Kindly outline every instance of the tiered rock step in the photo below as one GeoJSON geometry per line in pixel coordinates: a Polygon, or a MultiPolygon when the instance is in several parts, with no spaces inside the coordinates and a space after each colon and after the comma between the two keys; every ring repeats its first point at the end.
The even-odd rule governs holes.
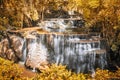
{"type": "Polygon", "coordinates": [[[37,31],[38,34],[50,34],[63,35],[63,34],[66,35],[82,35],[80,36],[85,35],[94,36],[101,35],[98,33],[92,33],[86,34],[88,33],[75,32],[50,32],[46,31],[39,27],[33,27],[29,28],[25,28],[18,30],[12,30],[8,32],[11,32],[16,33],[21,32],[25,33],[26,32],[32,32],[37,31]]]}
{"type": "Polygon", "coordinates": [[[68,42],[75,43],[98,43],[103,40],[106,40],[100,37],[100,33],[92,33],[86,34],[88,33],[84,34],[86,33],[79,33],[73,32],[69,33],[61,32],[50,32],[42,30],[40,27],[34,27],[32,28],[26,28],[19,30],[15,30],[17,31],[12,30],[11,32],[15,32],[15,33],[19,32],[23,32],[23,36],[25,34],[29,34],[27,35],[29,39],[30,38],[34,38],[35,35],[33,34],[31,33],[30,35],[29,32],[33,32],[34,34],[34,31],[38,31],[37,32],[36,34],[43,35],[51,35],[63,37],[71,37],[74,39],[72,41],[70,41],[68,42]],[[75,41],[74,38],[78,38],[81,40],[76,40],[75,41]],[[82,40],[80,39],[84,39],[86,40],[82,40]]]}
{"type": "Polygon", "coordinates": [[[71,40],[70,42],[70,40],[67,42],[76,43],[99,43],[101,41],[99,40],[71,40]]]}
{"type": "Polygon", "coordinates": [[[93,52],[95,52],[97,54],[105,54],[106,52],[106,50],[104,49],[100,49],[102,50],[93,50],[93,52]]]}
{"type": "Polygon", "coordinates": [[[32,32],[37,31],[38,34],[50,34],[63,35],[63,34],[66,35],[71,35],[69,34],[78,35],[86,35],[88,34],[83,34],[76,32],[50,32],[46,31],[39,27],[34,27],[30,28],[25,28],[18,30],[11,30],[8,32],[17,33],[22,32],[23,33],[28,32],[32,32]]]}
{"type": "Polygon", "coordinates": [[[45,22],[49,21],[48,22],[52,21],[55,22],[53,21],[65,20],[69,20],[67,21],[74,20],[82,20],[82,18],[80,17],[78,18],[47,18],[43,21],[45,22]]]}
{"type": "MultiPolygon", "coordinates": [[[[52,34],[60,36],[74,36],[72,35],[77,36],[88,36],[88,34],[78,33],[73,32],[69,33],[65,33],[55,32],[50,32],[45,34],[52,34]]],[[[43,34],[41,32],[38,34],[43,34]]]]}
{"type": "MultiPolygon", "coordinates": [[[[79,38],[86,39],[84,40],[78,40],[80,41],[76,40],[73,39],[73,41],[69,41],[69,42],[76,43],[97,43],[101,41],[102,40],[106,40],[100,37],[100,33],[92,33],[86,34],[88,33],[84,34],[86,33],[79,33],[73,32],[69,33],[61,32],[50,32],[42,30],[40,27],[34,27],[32,28],[26,28],[19,30],[15,30],[17,31],[12,30],[9,32],[16,32],[14,33],[20,32],[24,32],[22,33],[27,34],[27,32],[32,32],[37,31],[37,34],[42,35],[53,35],[58,36],[69,37],[73,37],[73,35],[75,39],[76,37],[79,38]]],[[[34,35],[35,34],[31,34],[26,36],[31,36],[31,39],[34,35]]]]}
{"type": "Polygon", "coordinates": [[[24,28],[17,30],[10,30],[10,32],[17,32],[15,33],[19,32],[32,31],[43,30],[39,27],[31,27],[29,28],[24,28]]]}
{"type": "Polygon", "coordinates": [[[106,54],[106,50],[105,49],[101,49],[99,50],[95,50],[87,51],[85,52],[89,52],[89,55],[91,51],[91,54],[94,53],[98,55],[102,54],[106,54]]]}
{"type": "MultiPolygon", "coordinates": [[[[85,53],[87,53],[87,54],[96,54],[96,55],[106,54],[107,51],[105,49],[99,49],[97,50],[97,49],[96,50],[95,49],[93,50],[91,49],[91,50],[84,50],[85,51],[85,53]]],[[[80,55],[84,55],[84,54],[80,54],[80,55]]],[[[86,55],[86,54],[85,54],[86,55]]]]}

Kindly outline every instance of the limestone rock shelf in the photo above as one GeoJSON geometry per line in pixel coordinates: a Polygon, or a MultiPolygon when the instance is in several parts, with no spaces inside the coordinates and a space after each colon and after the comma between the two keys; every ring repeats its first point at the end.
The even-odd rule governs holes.
{"type": "Polygon", "coordinates": [[[99,43],[101,41],[99,40],[71,40],[73,41],[69,41],[67,42],[76,43],[99,43]]]}
{"type": "Polygon", "coordinates": [[[101,50],[97,50],[85,51],[87,52],[91,52],[91,54],[96,53],[96,55],[105,54],[106,54],[106,50],[104,49],[99,49],[101,50]]]}
{"type": "Polygon", "coordinates": [[[106,54],[106,50],[104,49],[100,49],[102,50],[92,50],[97,54],[102,54],[100,53],[105,54],[106,54]]]}
{"type": "MultiPolygon", "coordinates": [[[[56,34],[60,35],[64,34],[67,35],[71,34],[76,35],[87,35],[89,34],[87,33],[77,32],[68,32],[70,31],[66,32],[68,31],[64,32],[52,32],[46,31],[39,27],[32,27],[30,28],[25,28],[18,30],[10,30],[9,32],[17,33],[22,32],[22,33],[29,32],[37,32],[39,34],[56,34]]],[[[100,33],[92,32],[88,33],[90,34],[93,35],[100,35],[100,33]]],[[[73,27],[73,29],[74,29],[74,28],[73,27]]],[[[76,27],[76,29],[77,29],[77,28],[76,27]]]]}

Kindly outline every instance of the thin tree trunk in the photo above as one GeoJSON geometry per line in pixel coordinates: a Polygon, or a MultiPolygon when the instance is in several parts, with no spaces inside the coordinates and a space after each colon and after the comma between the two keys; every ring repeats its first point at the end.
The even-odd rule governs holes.
{"type": "Polygon", "coordinates": [[[43,22],[44,18],[44,5],[42,8],[41,19],[43,22]]]}

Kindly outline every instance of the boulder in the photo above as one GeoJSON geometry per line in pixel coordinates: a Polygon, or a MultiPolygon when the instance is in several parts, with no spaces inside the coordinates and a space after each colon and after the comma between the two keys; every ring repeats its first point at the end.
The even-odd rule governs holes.
{"type": "Polygon", "coordinates": [[[22,51],[23,39],[17,36],[13,35],[11,36],[10,37],[10,43],[9,40],[7,38],[2,40],[0,43],[0,56],[6,59],[11,60],[15,62],[18,62],[19,60],[22,56],[22,51]]]}
{"type": "Polygon", "coordinates": [[[24,63],[25,66],[31,68],[35,68],[41,70],[42,68],[42,70],[48,67],[49,61],[48,63],[48,59],[47,48],[43,45],[42,45],[41,41],[38,40],[40,40],[38,36],[37,38],[38,34],[35,32],[37,31],[28,31],[22,35],[25,37],[22,37],[14,35],[10,35],[10,42],[7,38],[2,40],[0,43],[0,57],[16,62],[20,62],[24,63]]]}

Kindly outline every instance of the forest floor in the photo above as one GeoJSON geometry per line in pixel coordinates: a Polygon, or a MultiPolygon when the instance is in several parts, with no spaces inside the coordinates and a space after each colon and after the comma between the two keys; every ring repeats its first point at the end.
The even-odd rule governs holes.
{"type": "Polygon", "coordinates": [[[23,70],[22,75],[22,77],[26,77],[31,78],[35,76],[36,74],[36,73],[29,70],[24,67],[24,65],[20,65],[19,63],[19,67],[23,70]]]}

